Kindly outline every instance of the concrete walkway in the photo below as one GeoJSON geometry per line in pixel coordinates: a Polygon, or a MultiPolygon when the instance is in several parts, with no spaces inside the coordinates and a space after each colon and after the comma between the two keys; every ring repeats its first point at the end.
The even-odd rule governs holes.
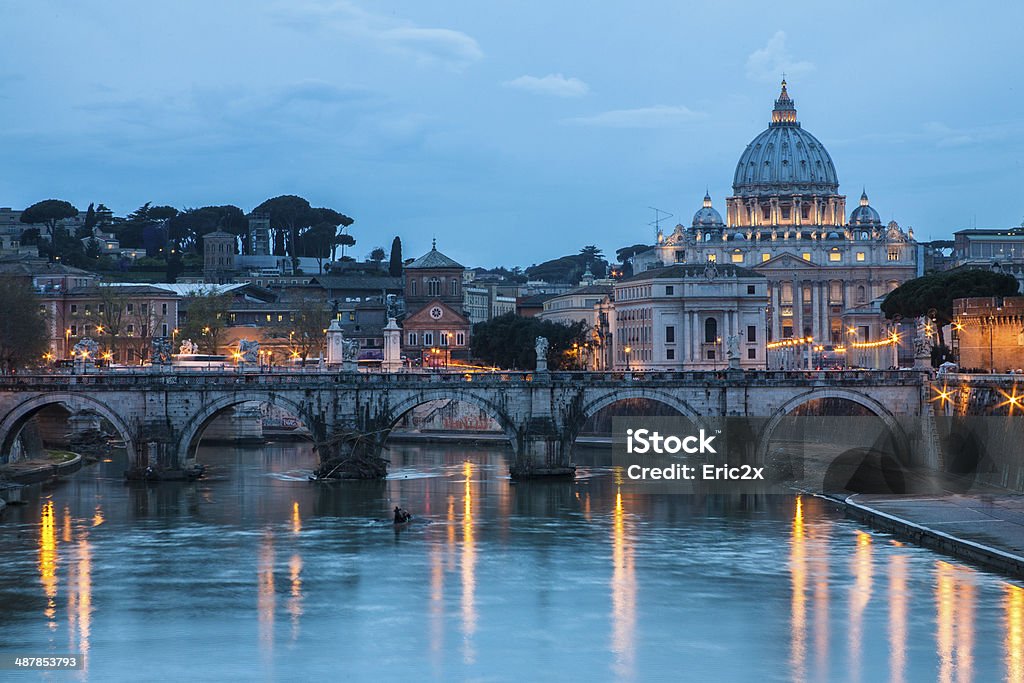
{"type": "Polygon", "coordinates": [[[1018,578],[1024,578],[1024,495],[1009,493],[991,493],[903,496],[868,494],[854,494],[842,500],[850,514],[878,529],[896,534],[919,544],[1018,578]]]}

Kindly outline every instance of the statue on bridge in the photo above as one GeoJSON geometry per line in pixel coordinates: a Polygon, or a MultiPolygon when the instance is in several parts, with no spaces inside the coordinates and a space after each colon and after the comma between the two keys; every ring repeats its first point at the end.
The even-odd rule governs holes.
{"type": "Polygon", "coordinates": [[[917,319],[915,339],[915,358],[917,367],[930,367],[932,350],[935,345],[934,326],[925,315],[917,319]]]}
{"type": "Polygon", "coordinates": [[[73,352],[75,359],[88,360],[93,360],[97,358],[99,349],[98,343],[92,339],[88,337],[82,339],[74,345],[73,352]]]}
{"type": "Polygon", "coordinates": [[[740,340],[739,335],[734,334],[726,336],[726,355],[728,362],[730,368],[739,368],[740,364],[740,340]]]}
{"type": "Polygon", "coordinates": [[[536,372],[547,372],[547,358],[549,346],[548,338],[539,336],[535,338],[536,366],[536,372]]]}
{"type": "Polygon", "coordinates": [[[259,341],[254,340],[250,341],[242,338],[239,342],[239,353],[241,357],[241,361],[247,364],[255,364],[259,362],[259,350],[260,346],[259,341]]]}
{"type": "Polygon", "coordinates": [[[196,344],[190,339],[184,339],[180,345],[179,353],[183,355],[194,355],[198,353],[198,348],[196,344]]]}
{"type": "Polygon", "coordinates": [[[170,341],[167,337],[162,336],[151,339],[151,361],[153,365],[171,365],[171,345],[170,341]]]}

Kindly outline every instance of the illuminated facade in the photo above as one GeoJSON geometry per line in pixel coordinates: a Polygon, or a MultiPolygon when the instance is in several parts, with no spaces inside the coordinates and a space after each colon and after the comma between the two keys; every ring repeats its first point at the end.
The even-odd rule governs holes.
{"type": "Polygon", "coordinates": [[[784,81],[768,127],[745,148],[735,170],[732,195],[726,199],[726,218],[721,217],[708,194],[688,227],[678,224],[670,235],[658,234],[658,246],[633,258],[634,272],[680,263],[733,265],[751,269],[768,279],[768,340],[811,337],[817,344],[838,345],[854,340],[864,342],[882,339],[890,330],[879,309],[879,300],[898,285],[919,275],[919,250],[911,229],[903,231],[895,221],[884,225],[864,192],[847,219],[845,197],[839,193],[838,177],[832,159],[820,141],[802,127],[784,81]]]}

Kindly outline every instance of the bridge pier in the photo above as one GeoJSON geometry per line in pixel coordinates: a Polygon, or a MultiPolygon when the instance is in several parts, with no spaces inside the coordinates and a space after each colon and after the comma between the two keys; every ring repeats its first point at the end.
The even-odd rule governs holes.
{"type": "Polygon", "coordinates": [[[572,444],[567,444],[564,436],[555,427],[551,419],[538,418],[530,421],[527,428],[518,440],[519,446],[514,463],[510,468],[510,473],[513,479],[528,479],[546,477],[574,477],[576,467],[568,460],[572,444]]]}

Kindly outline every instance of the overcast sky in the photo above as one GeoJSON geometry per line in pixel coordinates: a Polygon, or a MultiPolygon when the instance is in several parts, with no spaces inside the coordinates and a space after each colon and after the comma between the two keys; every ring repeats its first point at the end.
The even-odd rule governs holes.
{"type": "Polygon", "coordinates": [[[1019,27],[1024,23],[1022,4],[1001,2],[988,10],[955,2],[906,3],[734,2],[616,2],[342,1],[64,2],[0,0],[4,28],[0,56],[0,205],[19,208],[48,197],[68,199],[84,210],[89,202],[103,202],[122,215],[147,201],[181,207],[231,203],[247,211],[267,197],[293,193],[352,215],[358,255],[401,235],[407,257],[425,252],[436,235],[439,248],[467,265],[530,265],[595,243],[611,256],[617,247],[653,240],[653,206],[675,214],[668,224],[689,223],[708,186],[716,207],[723,209],[737,161],[746,144],[767,125],[781,74],[786,72],[801,123],[828,147],[851,207],[865,186],[876,210],[927,240],[948,237],[956,228],[1017,226],[1024,217],[1019,27]]]}

